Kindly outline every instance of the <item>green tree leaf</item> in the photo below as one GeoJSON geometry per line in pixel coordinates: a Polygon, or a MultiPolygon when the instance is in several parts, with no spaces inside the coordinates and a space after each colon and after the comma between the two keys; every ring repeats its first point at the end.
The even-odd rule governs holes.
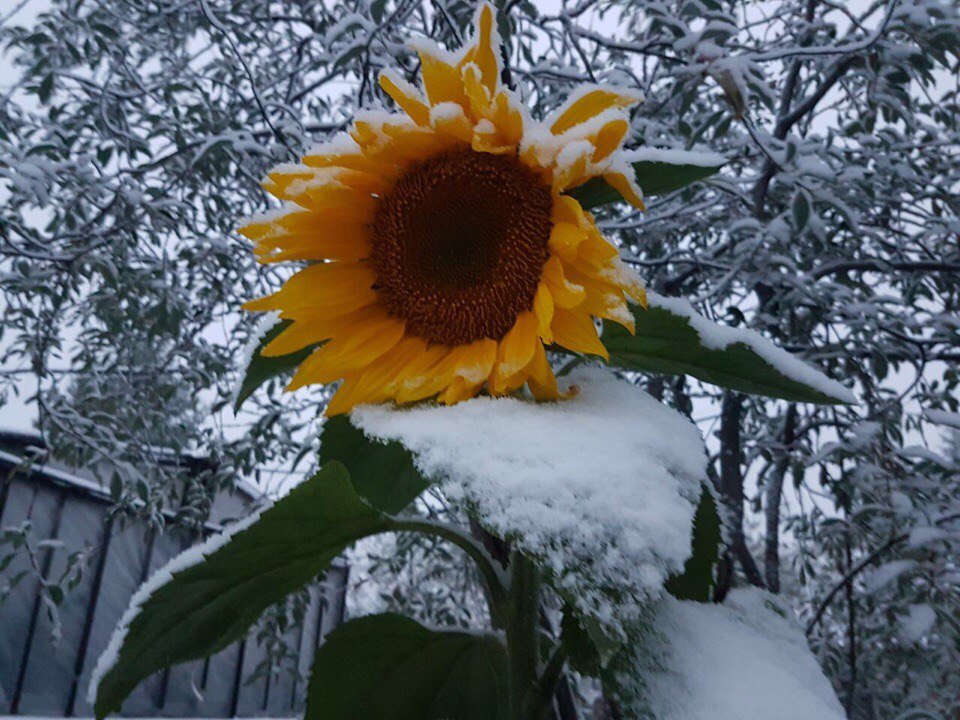
{"type": "Polygon", "coordinates": [[[308,688],[305,720],[507,720],[509,711],[507,657],[504,647],[495,637],[462,632],[429,630],[413,620],[394,614],[381,614],[353,620],[335,629],[318,651],[308,688]]]}
{"type": "Polygon", "coordinates": [[[292,371],[320,345],[313,345],[293,353],[281,356],[271,357],[265,357],[260,354],[261,350],[291,324],[291,320],[280,320],[262,336],[252,356],[248,365],[234,404],[234,410],[238,411],[247,398],[262,385],[273,378],[292,371]]]}
{"type": "MultiPolygon", "coordinates": [[[[644,159],[632,163],[637,182],[646,196],[662,195],[679,189],[716,173],[725,164],[719,160],[705,164],[698,154],[675,151],[660,151],[644,148],[644,159]],[[683,162],[685,154],[690,156],[690,162],[683,162]]],[[[611,186],[601,177],[595,177],[569,192],[586,209],[624,200],[619,192],[611,186]]]]}
{"type": "Polygon", "coordinates": [[[326,420],[321,434],[320,463],[324,465],[332,461],[342,462],[348,470],[358,493],[375,507],[386,513],[397,513],[404,509],[430,484],[415,467],[411,452],[400,443],[395,441],[385,443],[370,438],[354,425],[346,415],[339,415],[326,420]]]}
{"type": "Polygon", "coordinates": [[[265,609],[314,579],[353,541],[394,528],[392,521],[357,496],[345,467],[334,462],[294,489],[259,517],[254,524],[236,533],[215,549],[209,547],[202,562],[174,573],[170,579],[150,593],[131,622],[116,661],[102,679],[97,690],[95,710],[98,719],[120,710],[122,702],[140,681],[164,667],[213,654],[244,635],[265,609]]]}
{"type": "Polygon", "coordinates": [[[715,585],[714,570],[719,558],[719,549],[721,541],[721,523],[715,500],[709,488],[703,487],[694,519],[691,546],[691,555],[686,562],[682,573],[668,578],[664,588],[677,599],[709,602],[712,598],[712,592],[715,585]]]}
{"type": "Polygon", "coordinates": [[[826,404],[853,403],[856,399],[847,389],[750,330],[717,325],[696,314],[687,303],[649,293],[649,308],[631,305],[636,325],[635,336],[616,322],[605,321],[601,340],[610,354],[610,364],[629,370],[674,375],[690,375],[708,383],[740,391],[793,401],[826,404]],[[707,331],[710,336],[706,341],[700,335],[707,331]]]}

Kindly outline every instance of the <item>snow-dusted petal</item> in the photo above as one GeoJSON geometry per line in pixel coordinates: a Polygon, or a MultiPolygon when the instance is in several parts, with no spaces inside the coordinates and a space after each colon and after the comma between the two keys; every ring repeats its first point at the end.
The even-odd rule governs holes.
{"type": "Polygon", "coordinates": [[[605,370],[584,369],[565,380],[580,387],[578,397],[559,403],[534,403],[513,398],[477,398],[452,407],[427,406],[401,410],[376,405],[355,408],[352,420],[369,435],[387,440],[399,440],[414,453],[420,471],[439,482],[450,501],[474,509],[493,532],[511,538],[515,546],[538,557],[560,587],[583,612],[596,617],[615,635],[639,617],[643,604],[659,596],[664,579],[681,568],[689,553],[692,519],[705,469],[705,450],[698,431],[691,422],[605,370]]]}
{"type": "Polygon", "coordinates": [[[773,596],[756,589],[738,589],[731,592],[723,604],[700,603],[665,597],[653,617],[653,626],[648,640],[636,649],[637,662],[631,683],[642,683],[637,689],[638,699],[656,720],[844,720],[845,714],[831,686],[808,647],[803,633],[773,596]]]}

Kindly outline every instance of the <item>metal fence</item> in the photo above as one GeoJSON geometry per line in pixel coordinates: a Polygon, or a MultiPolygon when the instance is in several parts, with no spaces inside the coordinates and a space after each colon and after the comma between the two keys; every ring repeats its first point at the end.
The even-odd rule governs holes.
{"type": "MultiPolygon", "coordinates": [[[[199,539],[177,529],[159,534],[134,521],[122,525],[109,515],[110,498],[93,484],[54,470],[14,471],[20,459],[0,451],[0,527],[17,525],[29,519],[36,537],[60,539],[68,548],[92,547],[92,563],[57,609],[62,621],[59,639],[54,643],[52,626],[36,576],[18,583],[0,607],[0,715],[92,716],[92,709],[85,696],[92,670],[135,589],[157,568],[199,539]]],[[[250,676],[266,657],[266,651],[250,636],[208,659],[178,666],[145,680],[123,706],[123,715],[143,717],[290,717],[302,709],[303,688],[294,672],[250,676]]],[[[305,673],[323,636],[342,620],[347,570],[338,565],[309,589],[310,601],[303,622],[290,630],[285,641],[298,650],[300,675],[305,673]]],[[[38,569],[46,579],[57,577],[64,567],[64,554],[41,549],[38,569]]],[[[25,569],[30,560],[18,555],[1,574],[11,579],[25,569]]]]}

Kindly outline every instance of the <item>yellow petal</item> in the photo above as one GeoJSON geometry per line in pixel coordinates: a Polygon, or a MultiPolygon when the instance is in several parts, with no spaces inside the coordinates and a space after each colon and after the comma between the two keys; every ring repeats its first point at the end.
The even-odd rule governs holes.
{"type": "Polygon", "coordinates": [[[289,354],[311,345],[325,341],[362,323],[374,321],[383,317],[383,311],[375,306],[368,306],[345,314],[337,313],[327,313],[307,314],[294,321],[282,332],[263,348],[260,353],[263,357],[274,357],[289,354]]]}
{"type": "Polygon", "coordinates": [[[556,400],[562,397],[557,385],[556,378],[547,358],[545,350],[542,344],[538,343],[533,359],[527,368],[528,375],[527,384],[531,392],[537,400],[556,400]]]}
{"type": "Polygon", "coordinates": [[[446,405],[451,405],[473,397],[477,394],[482,386],[482,383],[476,384],[470,384],[462,376],[456,376],[453,381],[438,397],[438,401],[446,405]]]}
{"type": "Polygon", "coordinates": [[[311,354],[299,367],[287,389],[293,390],[308,384],[323,383],[330,383],[361,370],[395,346],[403,338],[405,326],[402,321],[385,317],[384,319],[355,326],[349,334],[336,337],[311,354]]]}
{"type": "Polygon", "coordinates": [[[286,312],[306,308],[328,306],[355,309],[376,301],[376,292],[371,288],[376,279],[373,271],[364,263],[326,263],[311,265],[299,271],[288,280],[277,293],[243,304],[245,309],[254,311],[279,310],[286,312]]]}
{"type": "Polygon", "coordinates": [[[563,266],[559,258],[554,256],[545,263],[542,275],[542,280],[546,285],[553,299],[555,307],[559,309],[569,309],[580,305],[586,297],[586,293],[583,287],[570,282],[566,279],[563,266]]]}
{"type": "Polygon", "coordinates": [[[519,314],[513,326],[500,342],[497,356],[498,360],[497,371],[504,375],[511,375],[519,371],[529,363],[533,356],[535,346],[539,343],[537,318],[533,312],[528,311],[519,314]]]}
{"type": "Polygon", "coordinates": [[[317,168],[330,167],[339,167],[375,175],[382,178],[387,176],[394,177],[398,168],[386,166],[382,161],[364,155],[359,146],[353,151],[336,151],[324,152],[324,147],[320,146],[303,157],[302,161],[305,166],[317,168]]]}
{"type": "Polygon", "coordinates": [[[470,63],[475,63],[480,72],[480,79],[491,96],[495,93],[499,86],[500,74],[499,51],[499,39],[495,37],[494,26],[494,9],[489,3],[484,2],[479,8],[475,20],[476,34],[473,46],[469,49],[460,63],[462,67],[470,63]]]}
{"type": "Polygon", "coordinates": [[[463,358],[470,354],[470,345],[449,348],[444,347],[443,352],[435,363],[426,370],[406,380],[397,393],[397,401],[403,403],[428,398],[434,396],[448,388],[457,376],[457,372],[463,365],[463,358]]]}
{"type": "Polygon", "coordinates": [[[491,339],[481,339],[462,348],[458,360],[458,366],[455,371],[455,376],[463,378],[469,385],[480,385],[487,379],[491,372],[497,357],[498,345],[496,341],[491,339]]]}
{"type": "Polygon", "coordinates": [[[472,116],[475,121],[486,119],[492,99],[490,92],[482,82],[480,68],[475,64],[470,63],[462,68],[462,77],[472,116]]]}
{"type": "Polygon", "coordinates": [[[595,150],[591,159],[595,163],[602,161],[612,153],[619,148],[629,128],[629,122],[624,118],[618,118],[607,123],[598,131],[593,139],[595,150]]]}
{"type": "Polygon", "coordinates": [[[307,211],[282,217],[274,222],[251,224],[239,229],[240,233],[257,241],[254,250],[259,262],[268,263],[286,260],[325,260],[356,261],[367,257],[371,251],[368,220],[307,211]]]}
{"type": "Polygon", "coordinates": [[[592,318],[586,311],[580,308],[569,310],[557,308],[552,325],[555,343],[575,352],[600,356],[608,360],[609,354],[601,342],[592,318]]]}
{"type": "Polygon", "coordinates": [[[534,312],[537,318],[538,324],[538,332],[543,341],[549,343],[553,342],[552,332],[550,326],[552,320],[554,309],[554,303],[553,298],[548,288],[545,283],[541,282],[538,287],[534,300],[534,312]]]}
{"type": "Polygon", "coordinates": [[[452,382],[453,374],[456,367],[450,359],[455,360],[454,349],[446,346],[430,346],[423,355],[416,358],[399,373],[396,385],[395,398],[398,403],[413,402],[434,395],[452,382]]]}
{"type": "Polygon", "coordinates": [[[474,132],[474,127],[464,112],[463,107],[456,103],[450,102],[445,102],[434,106],[431,112],[431,122],[433,127],[439,131],[466,143],[472,143],[474,132]]]}
{"type": "Polygon", "coordinates": [[[453,102],[466,109],[468,103],[464,90],[460,69],[444,61],[425,43],[417,43],[416,49],[421,60],[421,68],[423,83],[429,102],[434,105],[446,102],[453,102]]]}
{"type": "Polygon", "coordinates": [[[425,131],[418,129],[414,131],[408,130],[392,133],[388,140],[377,150],[378,156],[383,158],[390,162],[406,167],[412,162],[418,162],[455,144],[456,140],[447,135],[438,133],[431,129],[425,131]]]}
{"type": "Polygon", "coordinates": [[[571,262],[577,257],[579,245],[587,238],[587,233],[576,226],[566,222],[560,222],[553,225],[548,243],[551,253],[566,261],[571,262]]]}
{"type": "Polygon", "coordinates": [[[621,196],[638,209],[645,210],[645,204],[643,200],[642,193],[636,183],[635,179],[629,178],[623,172],[607,172],[603,177],[613,188],[619,192],[621,196]]]}
{"type": "Polygon", "coordinates": [[[553,134],[560,134],[571,128],[592,118],[611,107],[626,107],[639,101],[640,96],[627,90],[608,88],[595,87],[579,95],[572,98],[558,111],[558,115],[549,128],[553,134]]]}
{"type": "Polygon", "coordinates": [[[405,366],[426,351],[426,341],[413,336],[406,336],[392,349],[372,362],[361,372],[345,379],[341,387],[328,404],[324,415],[331,416],[348,411],[357,404],[377,402],[383,402],[391,397],[398,375],[405,366]]]}
{"type": "Polygon", "coordinates": [[[522,385],[523,379],[517,377],[533,358],[536,346],[541,344],[538,334],[538,324],[536,316],[533,312],[527,311],[519,315],[513,327],[500,342],[497,354],[497,363],[490,380],[490,389],[493,394],[503,394],[522,385]]]}
{"type": "Polygon", "coordinates": [[[490,119],[494,124],[503,138],[504,143],[515,147],[520,143],[523,133],[523,115],[512,103],[509,95],[505,91],[500,91],[494,96],[490,111],[490,119]]]}
{"type": "Polygon", "coordinates": [[[415,88],[390,70],[383,70],[379,77],[381,87],[416,124],[422,126],[428,126],[430,113],[428,106],[415,88]]]}
{"type": "Polygon", "coordinates": [[[555,224],[562,223],[567,223],[579,228],[583,224],[585,217],[585,213],[577,200],[568,195],[555,195],[551,215],[551,219],[555,224]]]}
{"type": "Polygon", "coordinates": [[[258,262],[265,264],[291,260],[320,260],[357,261],[368,257],[371,251],[368,228],[362,227],[342,229],[338,232],[323,236],[309,235],[290,235],[272,239],[257,244],[254,249],[258,262]]]}
{"type": "Polygon", "coordinates": [[[594,230],[593,232],[588,233],[585,240],[578,248],[578,257],[582,258],[596,265],[608,263],[614,258],[619,257],[619,249],[614,245],[603,237],[598,231],[594,230]]]}

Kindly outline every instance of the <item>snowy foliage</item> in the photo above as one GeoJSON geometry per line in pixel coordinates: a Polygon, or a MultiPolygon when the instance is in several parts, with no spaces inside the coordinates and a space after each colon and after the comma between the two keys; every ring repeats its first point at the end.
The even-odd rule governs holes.
{"type": "MultiPolygon", "coordinates": [[[[718,153],[729,160],[723,172],[686,190],[651,198],[648,213],[602,212],[600,223],[656,292],[688,298],[702,315],[755,330],[854,388],[861,405],[838,410],[743,398],[692,382],[650,378],[647,390],[702,423],[711,453],[710,471],[735,523],[730,552],[740,579],[790,595],[827,670],[852,712],[883,717],[914,708],[936,715],[949,709],[958,678],[956,590],[960,490],[956,481],[959,442],[944,442],[956,416],[960,335],[958,9],[952,0],[886,0],[875,2],[684,0],[507,4],[510,78],[537,115],[580,82],[615,81],[643,92],[627,145],[718,153]],[[890,562],[911,563],[874,588],[871,573],[890,562]],[[736,533],[744,512],[758,532],[736,533]],[[928,534],[921,545],[909,542],[915,526],[928,534]]],[[[246,473],[267,484],[303,474],[324,395],[287,397],[271,382],[238,419],[228,410],[254,321],[236,313],[238,301],[277,285],[276,269],[254,270],[247,243],[233,232],[237,219],[268,207],[257,182],[265,169],[340,131],[356,108],[382,102],[374,75],[390,64],[412,77],[418,66],[404,39],[421,33],[455,47],[474,8],[464,0],[347,2],[59,2],[35,19],[16,2],[0,11],[0,39],[9,64],[0,101],[0,397],[30,413],[55,456],[104,468],[122,508],[157,518],[171,508],[188,524],[203,520],[211,494],[246,473]],[[190,449],[215,461],[201,477],[156,461],[158,448],[190,449]]]]}

